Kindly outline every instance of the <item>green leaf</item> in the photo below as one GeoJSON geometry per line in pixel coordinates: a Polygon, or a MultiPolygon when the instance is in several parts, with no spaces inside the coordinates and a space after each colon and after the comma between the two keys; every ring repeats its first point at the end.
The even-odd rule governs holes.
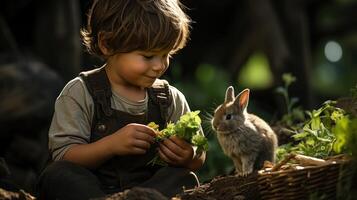
{"type": "Polygon", "coordinates": [[[147,125],[156,131],[160,130],[159,129],[159,124],[158,126],[155,122],[151,122],[147,125]]]}
{"type": "Polygon", "coordinates": [[[306,137],[309,133],[307,132],[303,132],[299,133],[291,136],[295,139],[298,140],[300,140],[306,137]]]}
{"type": "Polygon", "coordinates": [[[331,115],[331,119],[336,122],[341,119],[344,115],[341,111],[335,110],[331,115]]]}
{"type": "Polygon", "coordinates": [[[346,144],[348,137],[348,131],[349,121],[348,117],[343,117],[343,118],[337,121],[336,125],[333,129],[333,131],[336,136],[336,140],[333,147],[334,151],[335,151],[338,153],[340,153],[346,144]]]}
{"type": "Polygon", "coordinates": [[[275,89],[275,92],[280,93],[278,94],[285,95],[286,93],[286,89],[283,87],[279,87],[275,89]]]}
{"type": "Polygon", "coordinates": [[[193,136],[191,140],[191,144],[193,144],[193,145],[198,147],[198,148],[203,150],[206,151],[208,150],[208,142],[207,138],[202,135],[198,134],[197,134],[193,136]]]}
{"type": "Polygon", "coordinates": [[[317,137],[316,138],[316,139],[322,142],[332,142],[332,140],[327,138],[317,137]]]}
{"type": "Polygon", "coordinates": [[[315,143],[314,139],[310,138],[309,137],[306,141],[306,144],[311,146],[315,145],[315,143]]]}
{"type": "Polygon", "coordinates": [[[314,130],[318,130],[320,128],[320,124],[321,122],[320,117],[316,116],[317,117],[313,117],[311,120],[311,129],[314,130]]]}
{"type": "Polygon", "coordinates": [[[303,130],[308,133],[309,133],[310,136],[318,137],[317,130],[312,130],[307,127],[305,129],[305,126],[303,130]]]}
{"type": "Polygon", "coordinates": [[[290,101],[289,106],[288,104],[290,111],[292,109],[295,104],[299,101],[299,99],[295,97],[291,98],[290,101]]]}
{"type": "Polygon", "coordinates": [[[282,76],[282,78],[284,82],[286,87],[287,87],[292,83],[296,81],[296,77],[294,76],[290,73],[284,73],[282,76]]]}

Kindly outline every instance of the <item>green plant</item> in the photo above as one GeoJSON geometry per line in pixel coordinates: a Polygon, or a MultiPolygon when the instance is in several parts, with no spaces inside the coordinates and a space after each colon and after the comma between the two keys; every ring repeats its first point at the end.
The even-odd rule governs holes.
{"type": "Polygon", "coordinates": [[[283,96],[285,105],[286,112],[282,117],[282,118],[278,123],[288,127],[294,126],[294,123],[298,121],[303,121],[305,118],[305,116],[302,108],[295,105],[298,103],[299,99],[295,97],[290,97],[289,94],[289,86],[296,81],[296,77],[295,77],[290,73],[286,73],[282,75],[282,79],[284,83],[284,86],[277,87],[275,91],[283,96]]]}
{"type": "Polygon", "coordinates": [[[277,157],[279,161],[288,153],[292,152],[305,155],[319,158],[323,158],[340,153],[351,153],[353,148],[357,141],[357,118],[354,118],[349,115],[342,109],[335,106],[337,102],[333,101],[326,101],[319,109],[306,112],[309,118],[305,123],[293,131],[295,134],[291,135],[295,141],[281,146],[277,149],[277,157]]]}
{"type": "Polygon", "coordinates": [[[339,153],[341,152],[345,152],[352,155],[356,156],[357,154],[357,146],[356,148],[357,140],[357,117],[353,117],[350,115],[344,115],[346,116],[342,116],[340,120],[335,123],[337,124],[333,127],[333,131],[336,136],[336,141],[333,147],[334,151],[339,153]]]}
{"type": "MultiPolygon", "coordinates": [[[[325,158],[337,154],[345,154],[352,155],[356,160],[357,150],[357,117],[353,112],[349,112],[351,109],[347,106],[355,105],[357,98],[357,86],[351,90],[351,98],[347,98],[353,102],[353,103],[343,107],[347,109],[345,110],[337,106],[342,106],[334,101],[326,101],[319,109],[306,112],[309,117],[303,124],[295,127],[292,131],[294,133],[293,137],[295,141],[278,147],[277,152],[277,159],[279,163],[289,153],[296,153],[321,158],[325,158]]],[[[351,185],[354,181],[354,175],[352,173],[346,182],[339,183],[337,193],[338,199],[351,199],[356,193],[355,189],[351,188],[351,185]]],[[[355,163],[349,167],[348,171],[354,172],[356,169],[356,164],[355,163]]],[[[317,196],[310,196],[310,199],[324,199],[323,197],[317,196]]]]}
{"type": "MultiPolygon", "coordinates": [[[[183,139],[191,144],[196,147],[197,147],[196,152],[198,154],[202,153],[202,151],[208,151],[208,140],[204,135],[200,134],[201,120],[199,116],[200,111],[191,111],[193,112],[188,112],[180,117],[180,119],[175,123],[168,123],[165,129],[159,130],[159,126],[154,122],[151,122],[147,125],[157,131],[157,137],[154,139],[158,142],[161,142],[162,140],[171,136],[176,136],[183,139]]],[[[148,164],[152,164],[167,165],[164,161],[163,162],[157,154],[156,157],[151,160],[148,164]]]]}
{"type": "Polygon", "coordinates": [[[336,141],[334,145],[334,150],[337,152],[346,152],[352,155],[357,156],[357,145],[356,147],[357,141],[357,84],[352,88],[350,89],[350,93],[349,97],[340,98],[338,101],[338,105],[346,111],[346,115],[342,116],[340,120],[336,122],[336,124],[333,130],[336,136],[336,141]]]}

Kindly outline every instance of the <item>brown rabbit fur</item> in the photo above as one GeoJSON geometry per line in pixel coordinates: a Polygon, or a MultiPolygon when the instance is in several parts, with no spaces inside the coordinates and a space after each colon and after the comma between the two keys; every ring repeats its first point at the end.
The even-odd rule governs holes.
{"type": "Polygon", "coordinates": [[[277,138],[274,132],[268,124],[262,119],[255,115],[247,113],[247,108],[249,100],[249,94],[251,90],[247,89],[244,90],[234,98],[234,90],[232,86],[229,86],[226,91],[225,101],[215,110],[213,120],[211,121],[213,129],[216,131],[218,140],[223,150],[223,152],[233,160],[238,176],[245,176],[251,173],[255,170],[261,169],[265,160],[272,162],[275,162],[275,151],[277,147],[277,138]]]}

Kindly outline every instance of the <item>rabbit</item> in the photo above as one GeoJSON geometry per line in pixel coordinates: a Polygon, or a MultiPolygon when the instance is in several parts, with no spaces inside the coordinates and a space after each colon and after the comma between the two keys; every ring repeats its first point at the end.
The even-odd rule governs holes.
{"type": "Polygon", "coordinates": [[[246,176],[254,171],[262,168],[265,160],[274,163],[275,159],[275,153],[278,143],[276,135],[269,125],[262,119],[255,115],[247,113],[247,108],[249,100],[250,89],[245,89],[234,98],[234,88],[230,85],[226,91],[225,100],[223,104],[219,105],[215,111],[211,123],[213,129],[216,133],[218,141],[224,153],[232,159],[238,176],[246,176]]]}

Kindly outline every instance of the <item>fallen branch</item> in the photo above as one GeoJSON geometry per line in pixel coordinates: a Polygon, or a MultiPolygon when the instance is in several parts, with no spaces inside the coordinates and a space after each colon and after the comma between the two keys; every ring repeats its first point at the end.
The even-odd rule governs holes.
{"type": "Polygon", "coordinates": [[[271,170],[272,172],[280,170],[281,167],[286,164],[292,159],[297,161],[300,165],[305,166],[322,166],[330,163],[332,162],[321,159],[309,156],[302,155],[293,153],[289,153],[284,159],[274,166],[271,170]]]}
{"type": "Polygon", "coordinates": [[[307,166],[311,165],[316,166],[320,166],[329,164],[331,162],[325,161],[325,160],[313,157],[302,155],[297,154],[294,158],[296,160],[302,165],[307,166]]]}

